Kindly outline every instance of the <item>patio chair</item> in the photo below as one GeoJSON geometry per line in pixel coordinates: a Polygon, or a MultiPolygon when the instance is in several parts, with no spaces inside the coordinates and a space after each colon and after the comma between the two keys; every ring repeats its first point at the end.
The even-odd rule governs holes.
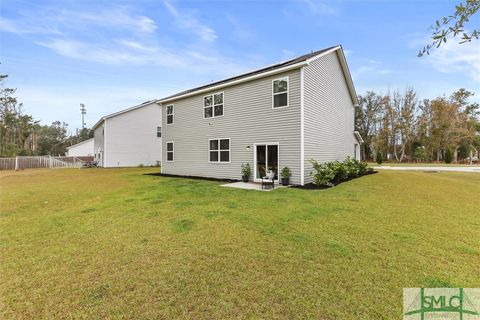
{"type": "Polygon", "coordinates": [[[262,190],[265,189],[270,186],[274,189],[274,184],[275,174],[273,171],[268,171],[264,177],[262,177],[262,190]]]}

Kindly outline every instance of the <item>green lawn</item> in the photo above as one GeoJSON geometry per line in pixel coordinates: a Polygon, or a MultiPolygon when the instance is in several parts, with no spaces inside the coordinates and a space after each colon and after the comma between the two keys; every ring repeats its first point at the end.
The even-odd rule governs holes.
{"type": "Polygon", "coordinates": [[[400,319],[402,310],[402,288],[407,287],[480,287],[480,174],[466,173],[382,172],[351,181],[327,190],[278,189],[270,193],[220,187],[218,182],[161,177],[145,174],[155,172],[158,168],[130,169],[84,169],[30,170],[0,173],[1,201],[0,230],[0,319],[78,318],[179,319],[253,319],[400,319]]]}
{"type": "Polygon", "coordinates": [[[472,165],[467,164],[463,164],[449,163],[451,164],[443,163],[409,163],[385,162],[380,165],[376,163],[367,163],[371,166],[375,166],[373,167],[380,166],[402,166],[409,167],[407,166],[422,167],[480,167],[480,164],[476,163],[472,165]]]}

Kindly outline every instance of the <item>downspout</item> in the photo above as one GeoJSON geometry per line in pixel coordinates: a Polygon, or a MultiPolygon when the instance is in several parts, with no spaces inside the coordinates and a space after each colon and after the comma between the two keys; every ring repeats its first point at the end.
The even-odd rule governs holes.
{"type": "Polygon", "coordinates": [[[107,131],[106,118],[104,121],[104,139],[103,160],[103,167],[106,168],[107,161],[106,160],[107,155],[106,148],[107,142],[106,144],[107,138],[107,131]]]}
{"type": "Polygon", "coordinates": [[[305,172],[304,173],[305,168],[305,164],[304,145],[304,137],[305,133],[304,128],[304,68],[303,66],[300,70],[300,116],[301,128],[300,137],[301,141],[300,142],[301,146],[300,159],[301,163],[300,164],[301,173],[300,180],[300,184],[303,186],[305,183],[305,176],[304,178],[305,172]]]}

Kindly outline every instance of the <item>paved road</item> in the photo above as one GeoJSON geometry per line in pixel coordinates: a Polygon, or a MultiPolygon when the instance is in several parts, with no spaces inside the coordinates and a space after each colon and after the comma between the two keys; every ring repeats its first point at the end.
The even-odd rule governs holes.
{"type": "Polygon", "coordinates": [[[427,171],[439,171],[462,172],[476,172],[480,173],[480,166],[474,166],[470,167],[462,166],[454,167],[432,166],[417,166],[419,167],[411,166],[374,166],[376,167],[372,167],[376,170],[404,170],[427,171]]]}

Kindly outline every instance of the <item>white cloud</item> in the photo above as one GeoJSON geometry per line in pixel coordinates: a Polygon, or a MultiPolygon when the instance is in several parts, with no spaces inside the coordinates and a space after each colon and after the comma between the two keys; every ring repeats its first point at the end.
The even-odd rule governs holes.
{"type": "Polygon", "coordinates": [[[429,63],[437,70],[444,73],[464,73],[476,81],[480,81],[480,41],[476,41],[474,40],[470,43],[459,44],[456,39],[451,39],[437,48],[431,50],[430,55],[422,57],[421,59],[425,59],[429,63]]]}
{"type": "Polygon", "coordinates": [[[179,27],[195,34],[200,37],[204,41],[211,42],[215,41],[218,37],[216,33],[213,29],[202,23],[194,17],[193,13],[185,11],[180,11],[174,6],[172,2],[168,0],[164,0],[163,2],[165,6],[170,13],[175,19],[176,23],[179,27]]]}
{"type": "Polygon", "coordinates": [[[302,2],[307,5],[307,6],[312,14],[319,15],[330,16],[335,15],[337,14],[337,10],[333,7],[325,3],[325,1],[321,0],[299,0],[302,2]]]}

